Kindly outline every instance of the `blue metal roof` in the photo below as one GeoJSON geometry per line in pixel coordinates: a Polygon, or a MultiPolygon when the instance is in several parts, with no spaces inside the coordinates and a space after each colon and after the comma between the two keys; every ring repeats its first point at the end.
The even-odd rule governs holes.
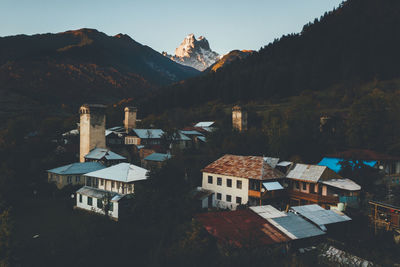
{"type": "Polygon", "coordinates": [[[74,163],[48,170],[48,172],[57,174],[62,175],[87,174],[85,173],[87,173],[99,170],[106,168],[105,166],[98,162],[85,162],[81,163],[74,163]]]}
{"type": "Polygon", "coordinates": [[[126,158],[111,151],[107,149],[100,148],[96,148],[92,150],[84,157],[87,159],[96,159],[100,160],[100,159],[104,158],[107,160],[125,160],[126,158]]]}
{"type": "Polygon", "coordinates": [[[144,160],[151,161],[157,161],[161,162],[167,160],[171,158],[171,155],[170,154],[154,153],[150,155],[145,158],[144,159],[144,160]]]}
{"type": "Polygon", "coordinates": [[[133,130],[139,138],[144,139],[159,139],[164,134],[163,130],[159,129],[133,129],[133,130]]]}
{"type": "Polygon", "coordinates": [[[274,221],[273,225],[275,226],[286,234],[293,239],[299,239],[308,238],[325,234],[325,233],[317,227],[311,223],[298,216],[294,214],[288,213],[287,216],[280,217],[274,218],[269,219],[269,221],[274,221]]]}
{"type": "MultiPolygon", "coordinates": [[[[324,157],[318,164],[318,165],[327,167],[338,173],[341,169],[342,168],[340,164],[340,162],[344,161],[344,159],[338,158],[334,158],[324,157]]],[[[373,167],[376,165],[377,161],[362,161],[363,164],[368,166],[373,167]]],[[[352,163],[354,162],[350,161],[348,161],[352,163]]]]}
{"type": "Polygon", "coordinates": [[[284,189],[280,183],[275,181],[276,182],[264,182],[263,185],[267,191],[271,191],[284,189]]]}

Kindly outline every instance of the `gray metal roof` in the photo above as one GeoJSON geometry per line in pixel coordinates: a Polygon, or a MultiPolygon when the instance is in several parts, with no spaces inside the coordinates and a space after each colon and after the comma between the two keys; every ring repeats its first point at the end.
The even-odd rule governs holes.
{"type": "Polygon", "coordinates": [[[287,178],[302,180],[312,182],[318,182],[324,172],[327,168],[326,166],[311,165],[305,164],[296,164],[294,168],[287,174],[287,178]]]}
{"type": "Polygon", "coordinates": [[[268,191],[272,191],[284,189],[280,183],[275,181],[276,182],[264,182],[263,184],[264,188],[268,191]]]}
{"type": "Polygon", "coordinates": [[[251,210],[256,213],[260,216],[266,219],[274,218],[287,216],[288,215],[284,212],[278,210],[272,206],[270,205],[266,205],[262,206],[256,206],[250,207],[251,210]]]}
{"type": "Polygon", "coordinates": [[[92,150],[84,157],[87,159],[97,159],[99,160],[104,158],[107,160],[126,160],[126,158],[111,151],[107,149],[101,148],[96,148],[92,150]]]}
{"type": "Polygon", "coordinates": [[[202,136],[203,134],[197,131],[193,130],[181,130],[180,132],[186,135],[195,135],[202,136]]]}
{"type": "Polygon", "coordinates": [[[86,176],[105,179],[110,180],[128,183],[136,181],[144,180],[148,179],[146,175],[148,171],[146,169],[127,163],[119,163],[119,164],[97,171],[92,172],[85,174],[86,176]]]}
{"type": "Polygon", "coordinates": [[[87,186],[85,186],[76,191],[76,193],[87,196],[99,199],[103,199],[104,198],[108,195],[110,196],[112,202],[117,202],[124,197],[124,195],[113,192],[100,189],[87,186]]]}
{"type": "Polygon", "coordinates": [[[106,168],[105,166],[98,162],[85,162],[81,163],[74,163],[48,170],[48,172],[57,174],[62,175],[70,175],[83,174],[99,170],[106,168]]]}
{"type": "Polygon", "coordinates": [[[167,160],[171,158],[171,155],[170,154],[154,153],[150,155],[145,158],[144,159],[144,160],[151,161],[156,161],[161,162],[167,160]]]}
{"type": "Polygon", "coordinates": [[[202,136],[198,136],[198,139],[202,141],[202,142],[206,142],[206,137],[202,136]]]}
{"type": "Polygon", "coordinates": [[[198,123],[194,125],[194,127],[198,127],[202,128],[205,127],[210,127],[216,122],[210,121],[206,121],[204,122],[198,122],[198,123]]]}
{"type": "Polygon", "coordinates": [[[133,129],[133,130],[139,138],[144,139],[160,139],[163,134],[164,134],[163,130],[159,129],[133,129]]]}
{"type": "Polygon", "coordinates": [[[292,164],[292,162],[288,161],[282,161],[278,163],[277,166],[287,167],[288,166],[292,164]]]}
{"type": "Polygon", "coordinates": [[[177,141],[190,141],[191,139],[182,133],[180,132],[179,132],[174,136],[174,140],[177,141]]]}
{"type": "Polygon", "coordinates": [[[337,188],[350,191],[357,191],[361,190],[361,186],[349,179],[346,178],[342,179],[333,179],[321,182],[324,184],[337,188]]]}
{"type": "Polygon", "coordinates": [[[326,210],[316,204],[310,204],[312,205],[307,205],[294,207],[290,208],[297,213],[311,221],[317,225],[326,225],[341,222],[349,221],[352,219],[350,218],[344,214],[338,214],[337,212],[330,210],[326,210]]]}
{"type": "Polygon", "coordinates": [[[279,162],[279,158],[268,157],[264,157],[264,161],[269,164],[272,168],[275,168],[278,162],[279,162]]]}
{"type": "Polygon", "coordinates": [[[325,233],[316,226],[300,217],[294,214],[288,213],[287,216],[279,217],[268,219],[268,221],[280,230],[293,239],[299,239],[308,238],[316,236],[324,235],[325,233]]]}

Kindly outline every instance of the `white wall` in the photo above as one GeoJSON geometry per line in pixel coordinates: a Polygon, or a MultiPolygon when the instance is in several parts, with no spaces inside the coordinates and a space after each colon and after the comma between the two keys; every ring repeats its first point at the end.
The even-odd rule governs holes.
{"type": "MultiPolygon", "coordinates": [[[[97,198],[92,197],[93,201],[92,202],[92,206],[88,205],[87,202],[87,198],[89,198],[85,195],[82,195],[82,202],[79,202],[79,193],[77,193],[76,196],[76,206],[79,208],[95,212],[100,214],[104,214],[104,211],[101,209],[97,208],[97,198]]],[[[109,211],[109,215],[114,218],[117,219],[118,219],[118,202],[112,202],[113,204],[113,212],[109,211]]]]}
{"type": "Polygon", "coordinates": [[[119,188],[118,186],[118,182],[114,181],[114,188],[112,188],[112,182],[111,180],[100,179],[99,177],[98,182],[98,188],[104,190],[114,192],[121,194],[127,194],[134,193],[134,185],[135,184],[131,183],[131,190],[129,190],[129,184],[127,183],[119,182],[119,188]],[[125,191],[123,192],[122,186],[124,186],[125,187],[125,191]],[[103,180],[103,185],[101,185],[102,180],[103,180]]]}
{"type": "Polygon", "coordinates": [[[241,204],[247,204],[248,200],[248,196],[249,180],[245,178],[241,178],[230,176],[213,174],[203,172],[202,188],[213,191],[215,194],[215,206],[223,208],[236,209],[237,206],[236,201],[236,197],[241,197],[241,204]],[[237,190],[237,180],[242,181],[242,188],[237,190]],[[232,179],[232,187],[227,187],[227,179],[232,179]],[[217,177],[222,178],[222,185],[217,185],[217,177]],[[208,176],[212,176],[213,178],[212,184],[208,184],[208,176]],[[231,195],[231,202],[226,202],[226,195],[231,195]],[[221,200],[216,199],[219,192],[221,195],[221,200]]]}

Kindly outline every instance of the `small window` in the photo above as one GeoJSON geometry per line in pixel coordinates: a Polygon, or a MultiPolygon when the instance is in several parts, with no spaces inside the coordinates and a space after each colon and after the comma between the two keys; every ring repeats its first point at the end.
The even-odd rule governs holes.
{"type": "Polygon", "coordinates": [[[117,189],[121,188],[120,187],[120,182],[117,182],[117,189]]]}
{"type": "Polygon", "coordinates": [[[101,186],[105,185],[104,184],[104,180],[102,178],[100,181],[101,186]]]}
{"type": "Polygon", "coordinates": [[[87,197],[87,204],[90,206],[92,206],[93,203],[91,202],[93,202],[92,197],[87,197]]]}
{"type": "Polygon", "coordinates": [[[115,182],[113,180],[111,183],[111,187],[114,188],[115,186],[115,182]]]}
{"type": "Polygon", "coordinates": [[[72,183],[72,176],[67,176],[67,183],[70,183],[68,184],[72,183]]]}
{"type": "Polygon", "coordinates": [[[242,189],[242,181],[237,181],[237,187],[238,189],[242,189]]]}
{"type": "Polygon", "coordinates": [[[208,176],[208,183],[211,184],[213,183],[213,177],[212,176],[208,176]]]}
{"type": "Polygon", "coordinates": [[[227,179],[227,187],[232,187],[232,179],[227,179]]]}
{"type": "Polygon", "coordinates": [[[222,183],[222,178],[218,177],[217,180],[217,185],[220,185],[221,187],[222,183]]]}
{"type": "Polygon", "coordinates": [[[295,188],[298,189],[300,188],[299,183],[297,180],[295,183],[295,188]]]}
{"type": "Polygon", "coordinates": [[[305,190],[307,189],[307,184],[306,183],[302,183],[302,187],[304,191],[305,190]]]}
{"type": "Polygon", "coordinates": [[[75,182],[78,182],[76,183],[80,182],[80,176],[75,176],[75,182]]]}
{"type": "Polygon", "coordinates": [[[231,202],[231,198],[232,199],[231,195],[226,195],[226,200],[227,202],[231,202]]]}
{"type": "Polygon", "coordinates": [[[221,193],[217,193],[217,199],[220,200],[222,199],[222,197],[221,193]]]}
{"type": "Polygon", "coordinates": [[[82,196],[83,195],[79,194],[79,202],[82,203],[82,196]]]}
{"type": "Polygon", "coordinates": [[[102,209],[103,207],[103,203],[101,199],[97,199],[97,208],[102,209]]]}
{"type": "Polygon", "coordinates": [[[242,202],[242,201],[241,197],[236,197],[236,202],[237,204],[241,204],[242,202]]]}
{"type": "Polygon", "coordinates": [[[109,211],[113,211],[113,202],[110,202],[109,205],[109,211]]]}

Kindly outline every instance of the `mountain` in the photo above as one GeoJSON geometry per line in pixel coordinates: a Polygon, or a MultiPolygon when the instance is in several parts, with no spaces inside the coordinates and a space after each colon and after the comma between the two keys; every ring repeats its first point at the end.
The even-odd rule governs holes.
{"type": "Polygon", "coordinates": [[[188,34],[178,48],[176,48],[174,56],[170,55],[163,51],[163,55],[178,63],[183,65],[192,67],[198,70],[202,71],[204,70],[216,62],[220,58],[219,54],[211,50],[209,43],[205,37],[200,36],[198,40],[195,38],[194,34],[188,34]]]}
{"type": "Polygon", "coordinates": [[[93,29],[81,29],[54,34],[21,35],[4,37],[0,38],[0,113],[29,107],[36,108],[42,105],[62,103],[66,104],[73,103],[77,105],[87,101],[109,103],[122,98],[133,97],[138,97],[163,86],[198,75],[199,71],[173,62],[149,47],[135,41],[127,35],[121,34],[110,36],[93,29]]]}
{"type": "Polygon", "coordinates": [[[215,72],[216,71],[220,68],[225,66],[228,64],[232,63],[232,62],[237,60],[241,60],[245,58],[254,52],[253,50],[234,50],[223,56],[217,61],[205,70],[207,71],[205,72],[211,71],[215,72]]]}
{"type": "Polygon", "coordinates": [[[399,66],[400,58],[400,32],[397,27],[400,23],[400,1],[394,0],[348,0],[335,9],[305,25],[300,33],[286,35],[267,45],[259,51],[253,53],[243,60],[235,61],[216,72],[209,73],[170,87],[151,99],[153,112],[156,107],[161,110],[178,107],[187,108],[213,101],[228,103],[259,101],[275,101],[308,92],[319,92],[326,91],[324,95],[333,95],[344,98],[351,99],[359,95],[351,89],[375,80],[380,81],[395,79],[400,77],[400,70],[399,66]]]}

